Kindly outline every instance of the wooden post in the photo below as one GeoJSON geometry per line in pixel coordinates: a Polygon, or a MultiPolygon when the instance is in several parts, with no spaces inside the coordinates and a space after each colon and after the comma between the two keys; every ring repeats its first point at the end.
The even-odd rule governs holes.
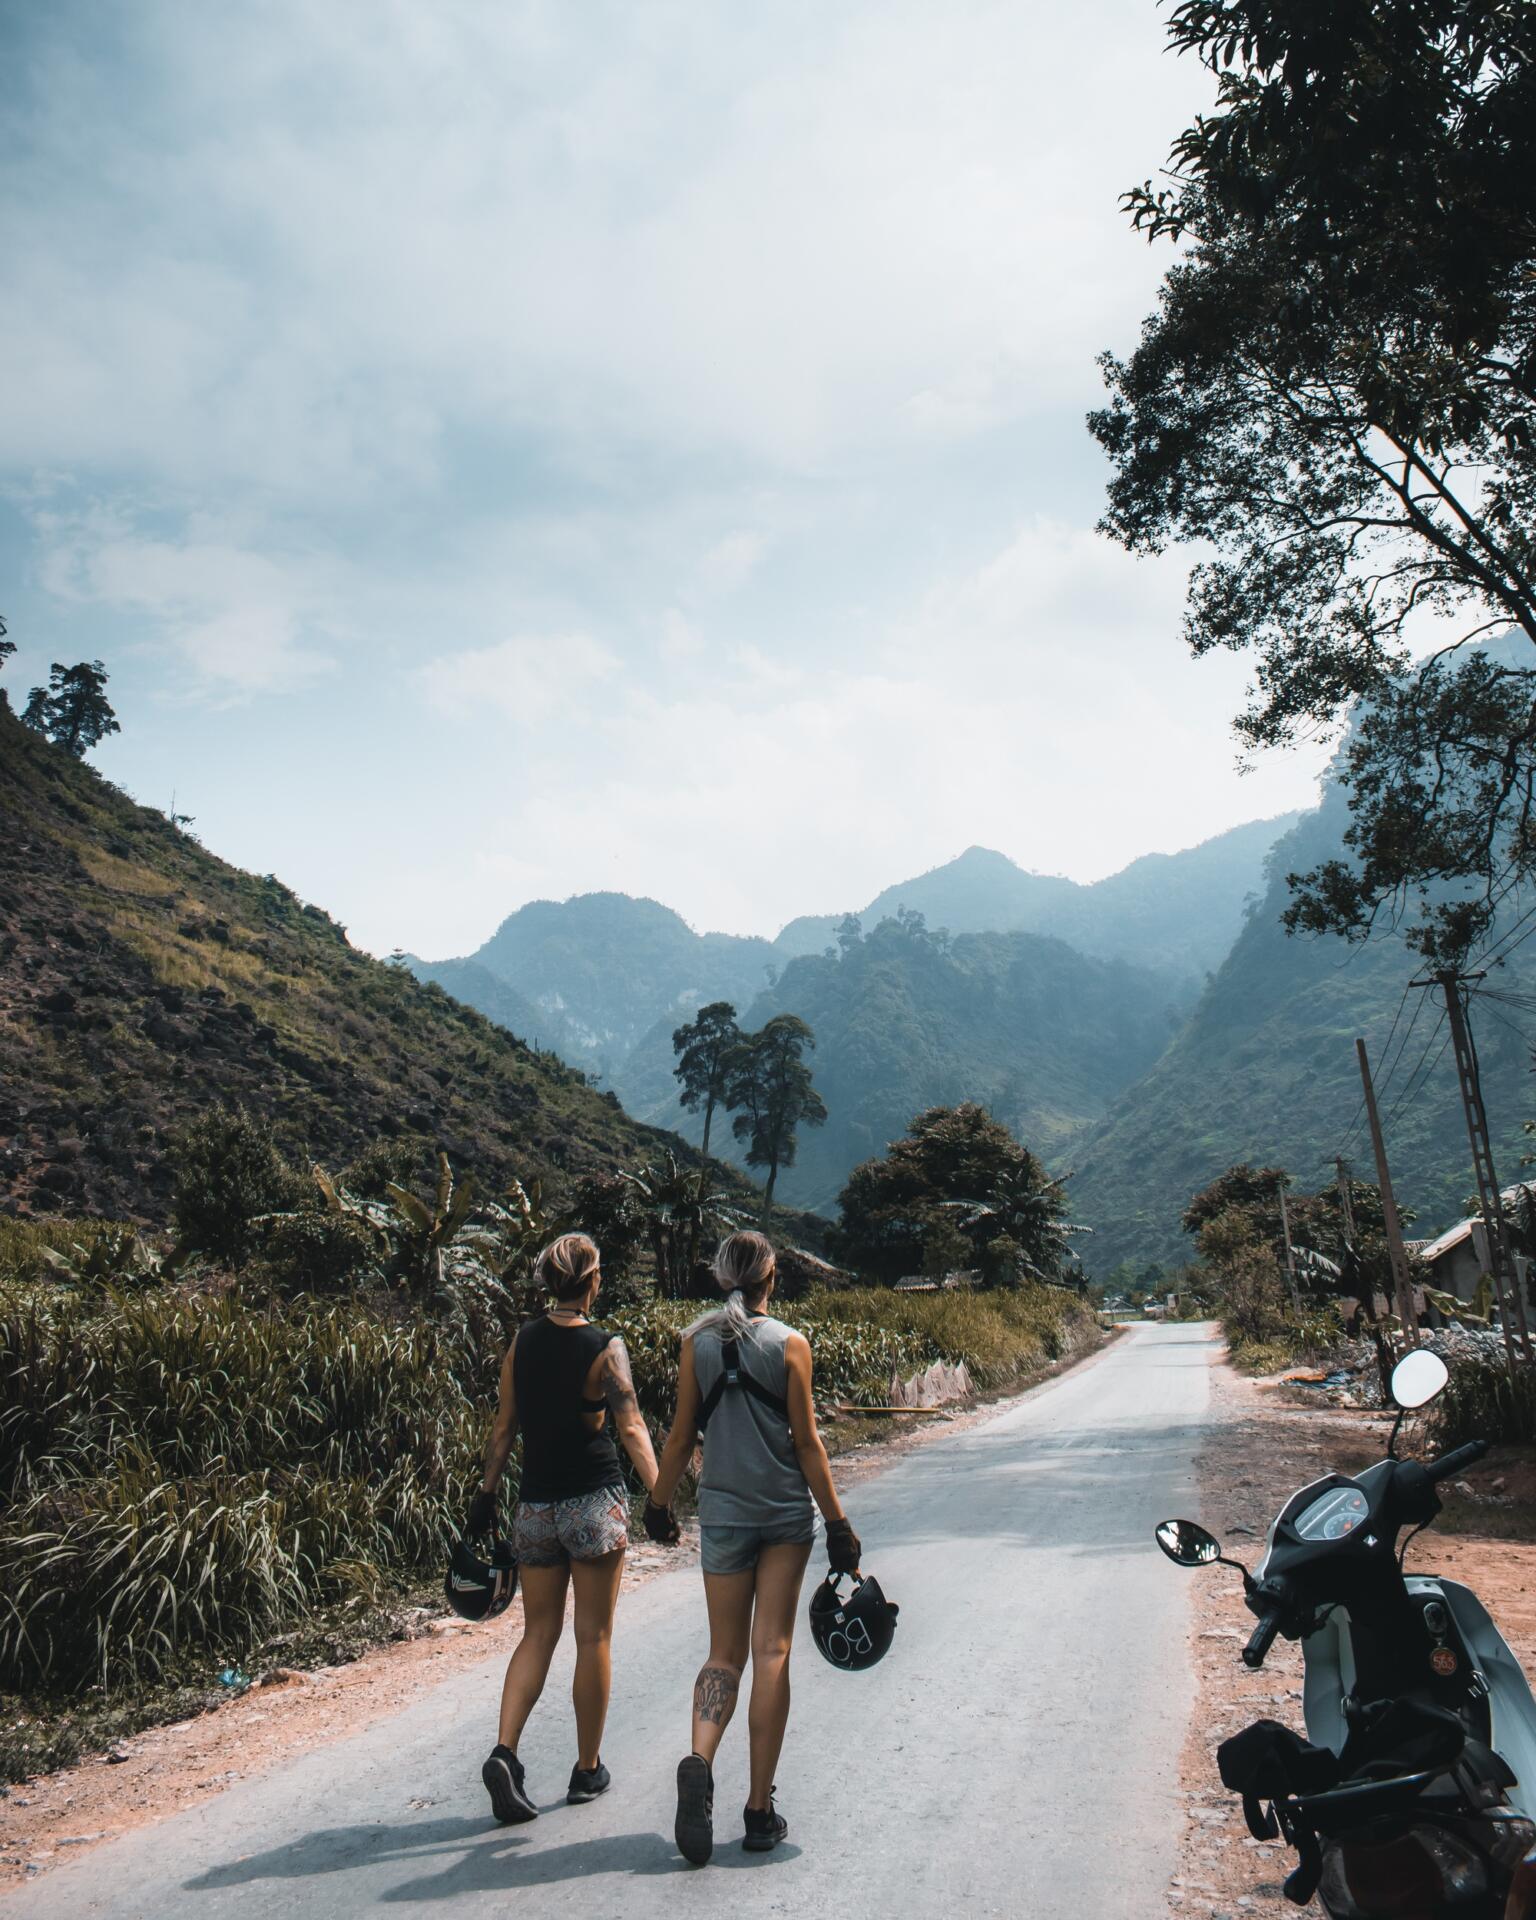
{"type": "Polygon", "coordinates": [[[1356,1045],[1377,1172],[1398,1311],[1407,1345],[1418,1346],[1419,1337],[1406,1254],[1390,1176],[1365,1041],[1358,1037],[1356,1045]]]}
{"type": "Polygon", "coordinates": [[[1293,1312],[1299,1322],[1301,1315],[1301,1307],[1295,1269],[1294,1249],[1289,1224],[1284,1183],[1283,1178],[1277,1185],[1281,1221],[1285,1250],[1287,1283],[1293,1312]]]}
{"type": "Polygon", "coordinates": [[[1350,1244],[1354,1244],[1355,1232],[1350,1183],[1350,1170],[1346,1160],[1340,1157],[1335,1160],[1337,1179],[1337,1190],[1339,1195],[1345,1238],[1350,1244]]]}

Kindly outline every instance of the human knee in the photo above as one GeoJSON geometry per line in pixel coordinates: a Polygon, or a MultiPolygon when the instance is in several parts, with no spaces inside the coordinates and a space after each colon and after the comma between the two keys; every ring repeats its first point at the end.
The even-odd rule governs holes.
{"type": "Polygon", "coordinates": [[[552,1619],[536,1619],[525,1623],[523,1644],[531,1653],[536,1654],[547,1660],[552,1657],[562,1636],[564,1625],[563,1616],[552,1619]]]}
{"type": "Polygon", "coordinates": [[[575,1644],[579,1652],[589,1652],[609,1646],[612,1636],[612,1621],[577,1621],[573,1628],[575,1644]]]}
{"type": "Polygon", "coordinates": [[[793,1637],[786,1633],[765,1633],[753,1637],[752,1656],[755,1667],[783,1666],[789,1661],[793,1637]]]}

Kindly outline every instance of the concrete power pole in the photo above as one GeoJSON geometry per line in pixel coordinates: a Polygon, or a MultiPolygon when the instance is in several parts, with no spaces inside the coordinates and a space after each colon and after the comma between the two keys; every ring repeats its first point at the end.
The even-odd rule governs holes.
{"type": "Polygon", "coordinates": [[[1397,1311],[1406,1343],[1411,1347],[1419,1345],[1419,1335],[1405,1248],[1390,1175],[1364,1038],[1357,1038],[1356,1045],[1377,1172],[1394,1285],[1397,1311]]]}
{"type": "Polygon", "coordinates": [[[1501,1194],[1494,1165],[1476,1055],[1466,1016],[1463,988],[1467,980],[1482,975],[1464,976],[1445,968],[1433,976],[1443,991],[1472,1156],[1480,1210],[1485,1230],[1492,1283],[1499,1308],[1510,1366],[1533,1360],[1532,1340],[1523,1294],[1510,1251],[1501,1194]]]}

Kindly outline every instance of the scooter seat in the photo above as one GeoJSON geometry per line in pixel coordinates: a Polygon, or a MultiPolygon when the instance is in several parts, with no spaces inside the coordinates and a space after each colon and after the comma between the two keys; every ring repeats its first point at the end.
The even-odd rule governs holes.
{"type": "Polygon", "coordinates": [[[1462,1720],[1449,1710],[1410,1696],[1367,1704],[1356,1717],[1340,1758],[1340,1779],[1360,1782],[1448,1768],[1459,1759],[1468,1739],[1462,1720]]]}

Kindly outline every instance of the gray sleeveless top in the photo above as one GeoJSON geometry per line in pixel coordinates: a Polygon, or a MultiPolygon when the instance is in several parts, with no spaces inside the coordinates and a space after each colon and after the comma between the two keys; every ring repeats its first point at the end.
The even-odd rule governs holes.
{"type": "MultiPolygon", "coordinates": [[[[709,1421],[703,1440],[703,1467],[698,1489],[698,1509],[701,1525],[757,1527],[804,1520],[808,1538],[812,1524],[812,1498],[795,1454],[787,1418],[745,1390],[726,1388],[709,1421]]],[[[792,1329],[770,1316],[752,1323],[752,1337],[739,1340],[740,1365],[761,1385],[782,1399],[786,1394],[785,1340],[792,1329]]],[[[694,1360],[701,1396],[706,1396],[722,1372],[722,1328],[705,1325],[694,1336],[694,1360]]]]}

